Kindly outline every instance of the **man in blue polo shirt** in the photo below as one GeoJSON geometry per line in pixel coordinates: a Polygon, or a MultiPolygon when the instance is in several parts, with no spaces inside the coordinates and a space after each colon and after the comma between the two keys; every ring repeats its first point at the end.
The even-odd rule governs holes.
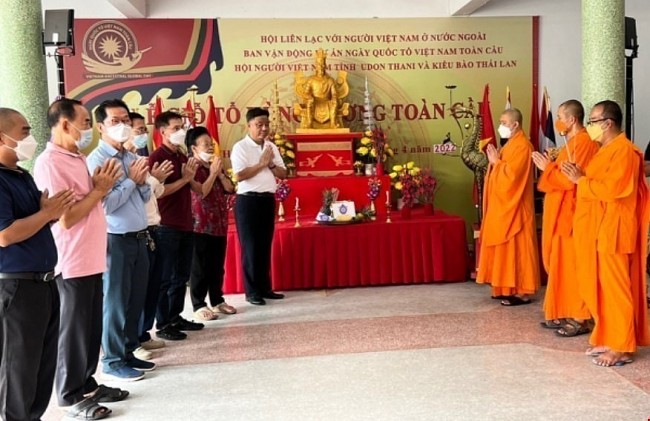
{"type": "Polygon", "coordinates": [[[86,159],[91,174],[110,159],[116,160],[122,168],[122,175],[103,199],[102,203],[106,217],[108,236],[108,268],[104,275],[103,284],[104,298],[102,348],[104,354],[102,359],[104,378],[119,381],[133,381],[141,379],[145,372],[155,369],[156,364],[133,357],[133,351],[140,346],[138,336],[138,323],[144,304],[147,288],[149,264],[147,249],[148,236],[145,203],[152,194],[146,180],[148,169],[146,158],[139,158],[124,148],[124,144],[131,136],[131,124],[128,107],[122,100],[116,99],[102,102],[95,110],[95,119],[101,134],[101,139],[97,147],[86,159]]]}
{"type": "Polygon", "coordinates": [[[16,165],[20,161],[32,159],[36,148],[36,141],[30,134],[30,126],[20,113],[12,109],[0,108],[0,419],[17,420],[39,420],[47,408],[52,392],[56,363],[59,322],[59,298],[56,287],[52,281],[57,260],[56,248],[50,229],[50,222],[57,220],[73,203],[74,199],[72,190],[63,190],[48,198],[48,192],[39,192],[30,174],[16,165]]]}

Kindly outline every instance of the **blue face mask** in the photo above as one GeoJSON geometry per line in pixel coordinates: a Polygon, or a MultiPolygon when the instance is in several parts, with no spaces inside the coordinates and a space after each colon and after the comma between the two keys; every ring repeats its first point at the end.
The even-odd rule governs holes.
{"type": "Polygon", "coordinates": [[[144,133],[134,137],[132,142],[134,146],[138,149],[141,149],[147,147],[148,143],[148,134],[144,133]]]}

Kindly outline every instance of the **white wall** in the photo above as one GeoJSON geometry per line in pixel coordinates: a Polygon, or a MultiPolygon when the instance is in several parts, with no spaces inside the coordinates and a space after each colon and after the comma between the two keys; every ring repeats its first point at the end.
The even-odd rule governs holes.
{"type": "MultiPolygon", "coordinates": [[[[553,107],[568,99],[574,98],[580,100],[582,88],[582,65],[581,0],[493,0],[472,16],[503,16],[540,15],[540,87],[547,86],[553,107]]],[[[626,16],[636,18],[638,42],[640,47],[639,57],[633,61],[635,100],[635,143],[644,149],[650,138],[650,82],[647,69],[650,69],[650,9],[648,0],[626,0],[626,16]]]]}
{"type": "MultiPolygon", "coordinates": [[[[448,0],[330,0],[326,2],[249,0],[245,1],[219,0],[193,0],[189,1],[167,0],[149,0],[147,13],[150,18],[302,18],[447,17],[449,9],[448,0]]],[[[548,87],[553,107],[570,98],[581,99],[581,0],[492,0],[471,16],[503,16],[540,15],[540,87],[548,87]]],[[[647,0],[626,0],[626,15],[636,18],[638,38],[640,47],[639,57],[634,61],[635,85],[636,143],[644,147],[650,137],[650,92],[650,80],[646,69],[650,69],[650,8],[647,0]]],[[[118,18],[124,17],[105,1],[55,0],[43,0],[43,9],[74,8],[76,18],[118,18]]],[[[49,84],[52,97],[56,95],[56,73],[52,58],[48,60],[49,84]]]]}

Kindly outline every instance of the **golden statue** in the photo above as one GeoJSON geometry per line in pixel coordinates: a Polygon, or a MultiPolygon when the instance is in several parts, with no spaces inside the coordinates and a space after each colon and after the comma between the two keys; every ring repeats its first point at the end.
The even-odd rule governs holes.
{"type": "Polygon", "coordinates": [[[294,90],[300,102],[294,104],[294,116],[301,116],[300,128],[297,133],[313,131],[323,131],[350,132],[343,127],[342,117],[349,114],[349,104],[343,101],[350,91],[347,81],[347,72],[339,71],[336,80],[327,74],[326,69],[327,52],[319,48],[316,52],[316,73],[306,78],[300,70],[295,73],[295,83],[294,90]]]}

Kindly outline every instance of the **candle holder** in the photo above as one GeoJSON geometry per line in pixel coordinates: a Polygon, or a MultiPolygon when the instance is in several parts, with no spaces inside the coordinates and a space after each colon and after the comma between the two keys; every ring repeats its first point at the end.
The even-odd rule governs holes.
{"type": "Polygon", "coordinates": [[[279,202],[278,213],[279,218],[278,221],[280,222],[284,222],[285,220],[285,211],[282,200],[279,202]]]}
{"type": "Polygon", "coordinates": [[[391,204],[389,199],[387,199],[386,204],[386,210],[387,216],[386,223],[392,223],[391,216],[391,204]]]}
{"type": "Polygon", "coordinates": [[[295,223],[294,227],[300,227],[301,225],[299,219],[299,213],[300,209],[297,205],[295,208],[295,223]]]}

